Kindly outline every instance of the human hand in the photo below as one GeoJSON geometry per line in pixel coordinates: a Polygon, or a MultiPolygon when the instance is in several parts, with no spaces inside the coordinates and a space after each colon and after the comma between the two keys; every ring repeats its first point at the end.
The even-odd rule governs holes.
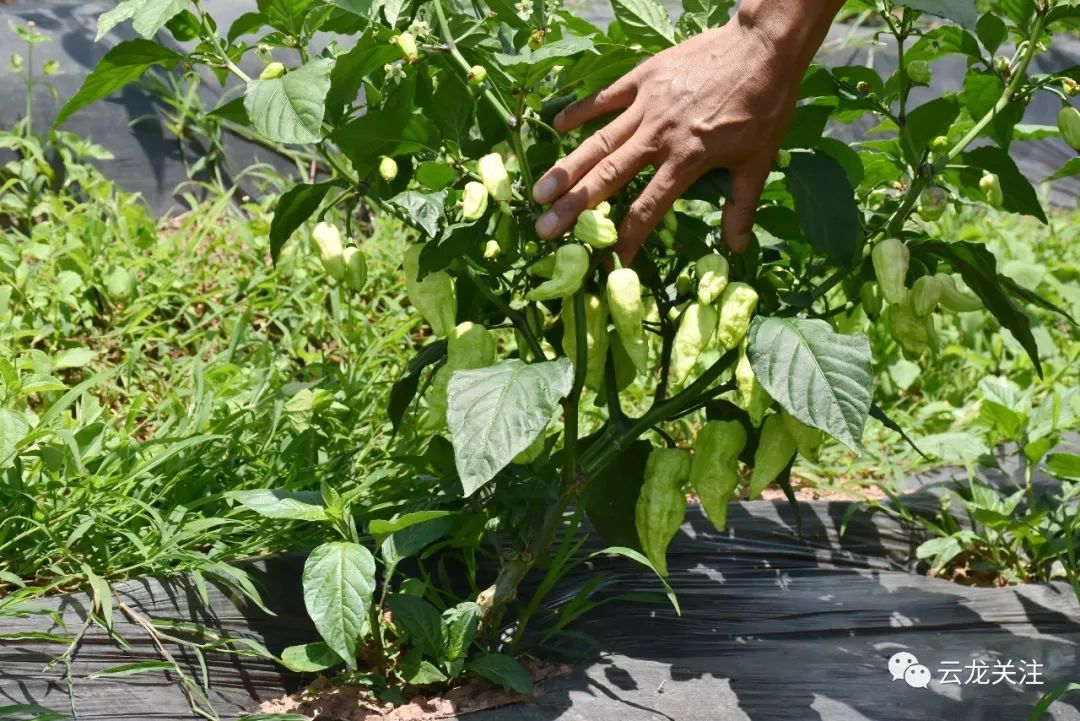
{"type": "MultiPolygon", "coordinates": [[[[609,87],[564,109],[553,121],[557,130],[564,133],[586,122],[617,111],[623,112],[552,168],[534,185],[534,199],[552,206],[536,223],[539,236],[552,239],[571,229],[581,211],[595,206],[619,191],[648,166],[657,171],[645,190],[629,207],[623,219],[617,249],[624,264],[629,264],[642,244],[677,199],[701,176],[714,168],[727,168],[731,174],[733,195],[724,206],[721,235],[732,250],[740,253],[747,245],[760,195],[792,116],[800,80],[825,32],[797,30],[801,38],[793,38],[741,12],[722,28],[704,33],[655,55],[609,87]]],[[[801,0],[771,0],[774,12],[787,13],[787,18],[807,22],[801,0]]]]}

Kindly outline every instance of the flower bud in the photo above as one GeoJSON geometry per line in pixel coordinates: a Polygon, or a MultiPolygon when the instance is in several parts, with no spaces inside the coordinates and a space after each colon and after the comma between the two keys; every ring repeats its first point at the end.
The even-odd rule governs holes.
{"type": "Polygon", "coordinates": [[[860,94],[865,95],[869,94],[871,90],[871,87],[869,83],[865,81],[859,81],[856,85],[856,89],[860,94]]]}
{"type": "Polygon", "coordinates": [[[1009,73],[1011,64],[1008,57],[1000,55],[995,58],[994,64],[999,73],[1007,75],[1009,73]]]}
{"type": "Polygon", "coordinates": [[[280,62],[272,62],[264,68],[259,77],[262,80],[270,80],[279,78],[285,75],[286,71],[286,68],[284,64],[280,62]]]}
{"type": "Polygon", "coordinates": [[[321,222],[316,225],[312,236],[318,248],[321,262],[325,271],[334,279],[340,281],[344,280],[346,273],[344,250],[340,233],[334,225],[325,222],[321,222]]]}
{"type": "Polygon", "coordinates": [[[398,171],[398,164],[393,158],[386,156],[382,156],[379,163],[379,172],[381,177],[387,182],[391,182],[397,177],[398,171]]]}
{"type": "Polygon", "coordinates": [[[1080,94],[1080,83],[1079,83],[1071,78],[1066,77],[1063,81],[1063,90],[1067,96],[1074,97],[1080,94]]]}
{"type": "Polygon", "coordinates": [[[488,190],[481,182],[471,181],[466,184],[463,192],[462,201],[462,216],[465,221],[471,221],[476,220],[483,216],[487,209],[489,195],[488,190]]]}
{"type": "Polygon", "coordinates": [[[492,153],[478,159],[478,171],[482,181],[493,199],[499,202],[510,201],[512,197],[511,182],[500,154],[492,153]]]}

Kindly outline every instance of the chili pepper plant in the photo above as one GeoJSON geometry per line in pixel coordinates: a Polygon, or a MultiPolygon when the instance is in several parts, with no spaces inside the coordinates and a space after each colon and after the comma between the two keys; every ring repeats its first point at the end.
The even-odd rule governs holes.
{"type": "MultiPolygon", "coordinates": [[[[263,0],[224,28],[196,0],[125,0],[100,18],[101,37],[130,19],[138,37],[115,44],[60,114],[58,123],[152,69],[205,71],[228,91],[213,115],[280,145],[299,146],[317,155],[316,174],[282,194],[269,232],[274,259],[294,235],[311,233],[333,293],[364,303],[364,221],[373,216],[400,218],[415,235],[402,263],[409,300],[424,321],[415,356],[388,395],[387,410],[401,435],[421,440],[420,458],[402,466],[430,478],[430,493],[408,502],[358,505],[327,486],[321,494],[248,493],[236,499],[263,514],[325,523],[339,537],[312,551],[304,576],[304,601],[324,641],[286,651],[285,664],[305,672],[341,667],[385,693],[477,675],[526,691],[529,679],[512,655],[556,640],[589,605],[597,579],[561,607],[548,607],[548,592],[585,553],[586,528],[605,539],[607,549],[667,576],[666,553],[694,493],[715,527],[723,529],[729,500],[787,480],[796,455],[814,457],[828,438],[857,452],[868,418],[898,429],[874,403],[874,367],[898,357],[929,364],[940,349],[934,323],[942,313],[987,313],[1028,352],[1033,372],[1041,372],[1028,307],[1058,308],[998,272],[994,257],[980,242],[941,236],[936,220],[968,204],[1046,219],[1038,194],[1009,155],[1014,142],[1059,135],[1078,148],[1080,69],[1036,75],[1031,61],[1080,20],[1080,7],[1050,0],[1011,0],[981,16],[972,0],[851,0],[846,12],[898,56],[898,68],[886,77],[870,66],[810,66],[792,126],[763,193],[751,246],[738,256],[727,251],[718,223],[732,186],[723,168],[704,175],[675,206],[627,268],[614,255],[617,223],[652,173],[642,173],[623,193],[585,212],[571,233],[552,242],[536,237],[533,181],[600,125],[560,135],[551,120],[566,105],[610,84],[650,55],[729,20],[732,1],[687,0],[676,23],[655,0],[611,0],[615,21],[603,29],[548,0],[263,0]],[[926,100],[935,62],[951,55],[967,63],[963,85],[926,100]],[[1061,102],[1060,128],[1023,125],[1024,110],[1039,93],[1061,102]],[[830,137],[825,128],[868,120],[875,129],[864,142],[845,143],[830,137]],[[864,330],[883,323],[894,340],[874,358],[864,330]]],[[[1055,175],[1080,173],[1076,157],[1055,175]]]]}

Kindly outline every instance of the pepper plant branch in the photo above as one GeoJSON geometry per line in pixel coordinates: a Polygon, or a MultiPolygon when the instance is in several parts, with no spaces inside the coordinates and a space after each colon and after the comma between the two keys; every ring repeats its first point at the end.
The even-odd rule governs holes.
{"type": "MultiPolygon", "coordinates": [[[[442,6],[442,0],[437,0],[433,3],[435,10],[440,32],[447,49],[451,56],[467,76],[472,67],[467,60],[459,51],[449,27],[444,8],[442,6]]],[[[484,96],[507,125],[514,129],[514,118],[504,103],[488,88],[484,88],[483,92],[484,96]]]]}
{"type": "Polygon", "coordinates": [[[207,20],[207,16],[200,3],[199,0],[194,0],[193,5],[198,15],[201,27],[203,28],[204,37],[218,54],[220,60],[231,73],[246,83],[252,82],[252,78],[236,65],[228,55],[216,33],[211,27],[207,20]]]}
{"type": "Polygon", "coordinates": [[[546,360],[546,356],[540,343],[533,332],[524,315],[514,310],[506,303],[485,283],[475,276],[471,268],[465,267],[463,272],[486,299],[494,305],[510,319],[516,329],[522,334],[535,358],[539,360],[546,360]]]}

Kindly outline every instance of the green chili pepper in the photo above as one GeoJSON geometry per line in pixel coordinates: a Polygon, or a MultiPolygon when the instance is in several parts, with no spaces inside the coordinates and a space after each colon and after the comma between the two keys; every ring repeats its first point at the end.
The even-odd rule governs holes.
{"type": "Polygon", "coordinates": [[[455,326],[457,312],[457,304],[453,279],[445,270],[427,274],[421,281],[419,278],[420,258],[423,248],[421,244],[413,244],[407,249],[404,258],[407,293],[411,303],[416,307],[431,327],[436,337],[446,337],[455,326]]]}
{"type": "Polygon", "coordinates": [[[638,274],[631,268],[621,268],[611,272],[607,279],[606,296],[613,323],[622,341],[622,346],[635,367],[644,374],[648,368],[648,349],[643,326],[643,311],[642,290],[638,274]]]}
{"type": "Polygon", "coordinates": [[[881,313],[883,306],[883,301],[878,284],[873,281],[867,281],[861,286],[860,298],[864,309],[868,316],[875,317],[881,313]]]}
{"type": "Polygon", "coordinates": [[[766,418],[764,422],[754,460],[754,467],[751,474],[749,494],[751,499],[755,498],[787,468],[797,450],[797,442],[787,429],[781,414],[773,414],[766,418]]]}
{"type": "Polygon", "coordinates": [[[984,306],[981,299],[965,288],[959,287],[957,280],[949,275],[939,274],[941,293],[940,303],[942,307],[955,312],[969,312],[979,310],[984,306]]]}
{"type": "Polygon", "coordinates": [[[379,173],[383,180],[390,182],[396,179],[398,172],[398,164],[393,158],[386,156],[382,156],[379,165],[379,173]]]}
{"type": "Polygon", "coordinates": [[[817,461],[820,456],[820,452],[825,440],[825,435],[821,430],[806,425],[792,416],[785,410],[781,414],[786,429],[795,441],[800,455],[812,461],[817,461]]]}
{"type": "Polygon", "coordinates": [[[690,375],[700,355],[708,346],[716,330],[719,315],[711,306],[698,303],[691,303],[683,315],[673,343],[671,361],[671,379],[674,385],[682,384],[690,375]]]}
{"type": "Polygon", "coordinates": [[[882,316],[891,334],[900,345],[906,356],[916,358],[928,349],[934,351],[938,349],[939,342],[936,332],[933,315],[920,316],[915,312],[911,298],[906,298],[903,302],[890,305],[882,316]]]}
{"type": "Polygon", "coordinates": [[[745,342],[735,371],[739,406],[748,412],[753,427],[760,426],[773,401],[770,395],[758,381],[748,357],[745,352],[745,342]]]}
{"type": "Polygon", "coordinates": [[[1057,117],[1058,126],[1062,137],[1069,146],[1075,151],[1080,152],[1080,111],[1070,105],[1062,108],[1057,117]]]}
{"type": "Polygon", "coordinates": [[[999,177],[995,174],[987,172],[981,178],[979,184],[980,189],[983,191],[986,201],[991,207],[998,208],[1002,207],[1004,199],[999,177]]]}
{"type": "Polygon", "coordinates": [[[482,217],[487,210],[489,194],[487,189],[482,182],[470,181],[465,186],[462,197],[462,219],[466,221],[473,221],[482,217]]]}
{"type": "Polygon", "coordinates": [[[280,78],[286,74],[286,68],[284,64],[280,62],[271,62],[264,68],[259,77],[260,80],[271,80],[280,78]]]}
{"type": "Polygon", "coordinates": [[[697,291],[699,303],[711,304],[721,297],[728,284],[728,277],[730,269],[729,263],[724,256],[714,253],[698,259],[695,265],[698,278],[698,287],[697,291]]]}
{"type": "MultiPolygon", "coordinates": [[[[607,314],[606,304],[600,297],[593,294],[586,294],[585,299],[586,372],[586,386],[594,391],[602,387],[608,347],[607,314]]],[[[578,363],[576,327],[577,319],[573,300],[567,299],[563,304],[563,322],[564,326],[563,347],[566,354],[572,363],[578,363]]]]}
{"type": "Polygon", "coordinates": [[[572,295],[579,290],[588,271],[590,259],[588,252],[583,246],[575,244],[568,244],[560,247],[555,254],[555,263],[551,279],[530,291],[525,298],[530,301],[541,301],[557,299],[572,295]]]}
{"type": "Polygon", "coordinates": [[[599,249],[610,247],[618,241],[618,231],[613,222],[599,209],[584,210],[579,216],[572,232],[578,241],[599,249]]]}
{"type": "Polygon", "coordinates": [[[892,303],[898,303],[903,301],[907,295],[906,279],[908,272],[910,260],[910,252],[906,245],[899,239],[892,238],[881,241],[872,249],[872,261],[881,294],[885,301],[892,303]]]}
{"type": "Polygon", "coordinates": [[[911,296],[912,307],[917,316],[928,316],[935,311],[941,300],[943,285],[939,275],[933,276],[923,276],[917,279],[913,285],[911,296]]]}
{"type": "Polygon", "coordinates": [[[668,574],[666,555],[667,548],[677,532],[685,516],[687,502],[682,488],[689,478],[691,465],[690,454],[682,449],[655,449],[648,457],[644,474],[645,480],[636,504],[635,519],[638,536],[646,555],[659,575],[663,577],[668,574]]]}
{"type": "Polygon", "coordinates": [[[723,347],[730,350],[738,347],[745,337],[758,302],[758,294],[751,286],[740,282],[733,282],[726,287],[721,298],[719,320],[717,328],[717,339],[723,347]]]}
{"type": "Polygon", "coordinates": [[[931,222],[939,219],[943,216],[948,205],[948,194],[944,189],[935,186],[926,189],[920,194],[919,205],[919,214],[922,219],[931,222]]]}
{"type": "Polygon", "coordinates": [[[345,269],[344,281],[347,287],[354,291],[361,291],[365,286],[367,279],[367,266],[365,257],[361,251],[354,246],[349,246],[344,249],[343,254],[343,258],[345,269]]]}
{"type": "Polygon", "coordinates": [[[478,172],[482,181],[492,198],[499,202],[511,201],[512,195],[511,182],[501,156],[497,153],[492,153],[482,157],[478,161],[478,172]]]}
{"type": "Polygon", "coordinates": [[[725,528],[729,503],[734,495],[740,481],[738,458],[746,443],[747,437],[744,427],[737,421],[710,421],[703,426],[696,439],[690,475],[690,486],[699,499],[707,517],[719,532],[725,528]]]}
{"type": "Polygon", "coordinates": [[[319,250],[320,260],[326,273],[339,282],[344,280],[346,271],[344,257],[344,249],[340,232],[333,224],[321,222],[316,225],[312,236],[319,250]]]}

